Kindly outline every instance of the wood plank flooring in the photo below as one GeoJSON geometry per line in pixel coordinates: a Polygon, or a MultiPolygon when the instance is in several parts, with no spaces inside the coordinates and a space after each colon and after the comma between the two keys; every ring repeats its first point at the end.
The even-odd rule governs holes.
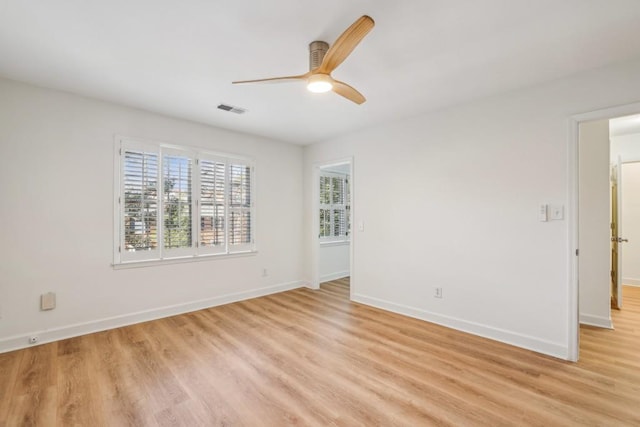
{"type": "Polygon", "coordinates": [[[417,426],[440,425],[463,426],[589,426],[640,426],[640,288],[624,287],[624,310],[614,313],[615,331],[587,328],[581,330],[581,361],[574,364],[348,301],[348,279],[324,283],[319,291],[301,289],[7,353],[0,355],[0,426],[364,426],[417,426]]]}

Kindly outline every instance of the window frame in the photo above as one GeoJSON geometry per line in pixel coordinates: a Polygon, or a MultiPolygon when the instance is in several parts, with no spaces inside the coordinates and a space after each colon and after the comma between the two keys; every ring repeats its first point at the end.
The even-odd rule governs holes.
{"type": "Polygon", "coordinates": [[[135,267],[159,264],[169,264],[179,262],[198,261],[255,254],[257,250],[255,241],[256,231],[256,213],[255,198],[256,192],[255,163],[253,159],[243,156],[197,148],[116,135],[114,143],[114,240],[113,267],[135,267]],[[156,215],[157,231],[157,244],[154,250],[124,251],[125,233],[125,218],[124,155],[127,150],[142,150],[146,153],[157,153],[157,211],[156,215]],[[190,178],[191,222],[191,247],[164,248],[164,213],[165,207],[164,196],[164,155],[187,157],[191,162],[190,178]],[[224,163],[224,243],[218,247],[201,245],[202,224],[201,219],[202,210],[201,201],[201,160],[224,163]],[[249,196],[250,204],[245,209],[248,213],[250,223],[249,228],[249,242],[234,245],[230,244],[228,223],[230,190],[229,167],[231,163],[243,165],[249,169],[249,196]]]}
{"type": "Polygon", "coordinates": [[[319,232],[318,237],[321,244],[325,245],[343,243],[349,242],[351,233],[350,226],[351,201],[350,200],[350,174],[330,171],[322,171],[321,169],[317,184],[319,188],[323,178],[328,178],[330,183],[329,190],[329,204],[322,203],[322,190],[319,190],[318,200],[319,201],[317,214],[319,223],[319,232]],[[334,190],[333,185],[333,178],[338,178],[344,180],[343,194],[342,197],[344,203],[334,203],[333,194],[334,190]],[[344,212],[345,230],[345,235],[335,235],[335,217],[334,215],[336,210],[340,210],[344,212]],[[322,236],[323,223],[320,220],[320,212],[324,210],[329,212],[329,222],[328,226],[331,234],[327,236],[322,236]]]}

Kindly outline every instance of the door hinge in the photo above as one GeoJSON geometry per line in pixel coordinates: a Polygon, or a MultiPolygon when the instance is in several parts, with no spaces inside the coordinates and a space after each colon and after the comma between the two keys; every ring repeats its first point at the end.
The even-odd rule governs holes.
{"type": "Polygon", "coordinates": [[[121,253],[121,246],[118,247],[118,252],[121,253]]]}
{"type": "Polygon", "coordinates": [[[575,254],[577,256],[579,256],[579,249],[576,249],[575,254]]]}

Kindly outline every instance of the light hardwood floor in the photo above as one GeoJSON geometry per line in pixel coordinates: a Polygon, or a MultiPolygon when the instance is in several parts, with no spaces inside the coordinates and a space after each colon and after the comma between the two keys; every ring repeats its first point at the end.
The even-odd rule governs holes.
{"type": "Polygon", "coordinates": [[[174,425],[197,426],[371,425],[394,426],[451,425],[455,426],[546,425],[607,426],[640,425],[640,288],[624,288],[624,311],[614,313],[615,331],[587,328],[581,330],[581,361],[573,364],[348,301],[348,279],[325,283],[319,291],[301,289],[53,343],[0,355],[0,426],[119,426],[174,425]]]}

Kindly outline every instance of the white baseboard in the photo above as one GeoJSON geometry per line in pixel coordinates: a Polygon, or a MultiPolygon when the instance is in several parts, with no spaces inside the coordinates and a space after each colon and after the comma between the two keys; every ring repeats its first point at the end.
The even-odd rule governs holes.
{"type": "Polygon", "coordinates": [[[623,277],[621,281],[621,282],[623,285],[640,287],[640,279],[632,278],[625,278],[623,277]]]}
{"type": "Polygon", "coordinates": [[[567,345],[551,342],[534,337],[477,323],[464,320],[427,311],[422,309],[394,303],[360,294],[356,294],[352,299],[354,301],[404,315],[437,324],[457,330],[502,342],[512,345],[566,360],[568,360],[569,354],[567,345]]]}
{"type": "Polygon", "coordinates": [[[580,324],[588,325],[603,328],[610,329],[614,329],[612,321],[610,318],[599,316],[584,314],[580,314],[579,318],[580,324]]]}
{"type": "Polygon", "coordinates": [[[38,345],[78,336],[116,328],[199,310],[285,291],[307,286],[304,281],[296,281],[287,283],[266,287],[185,303],[153,309],[81,323],[50,329],[32,332],[8,337],[0,340],[0,353],[16,350],[32,346],[28,342],[29,336],[38,336],[38,345]]]}
{"type": "Polygon", "coordinates": [[[319,279],[321,283],[324,282],[335,280],[350,276],[350,272],[348,271],[340,271],[342,272],[337,272],[329,274],[321,275],[319,279]]]}

